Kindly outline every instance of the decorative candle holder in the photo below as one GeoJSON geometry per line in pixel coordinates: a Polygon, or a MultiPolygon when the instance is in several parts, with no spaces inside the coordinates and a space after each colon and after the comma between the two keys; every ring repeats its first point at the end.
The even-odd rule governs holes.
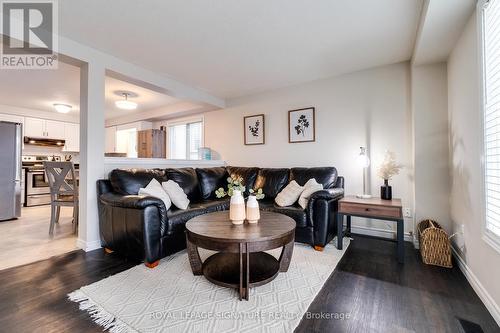
{"type": "Polygon", "coordinates": [[[241,193],[242,192],[238,190],[234,190],[230,200],[230,206],[229,213],[231,222],[236,225],[240,225],[243,224],[246,216],[245,213],[245,206],[244,199],[241,193]]]}
{"type": "Polygon", "coordinates": [[[246,209],[246,217],[248,221],[248,223],[257,223],[260,218],[260,211],[258,202],[255,195],[252,195],[248,197],[246,209]]]}

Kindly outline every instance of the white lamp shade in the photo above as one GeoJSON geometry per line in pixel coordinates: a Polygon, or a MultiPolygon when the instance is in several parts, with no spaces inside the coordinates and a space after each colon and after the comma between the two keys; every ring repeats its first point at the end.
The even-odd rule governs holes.
{"type": "Polygon", "coordinates": [[[366,154],[366,148],[362,147],[360,147],[360,153],[357,157],[357,162],[360,167],[364,168],[368,168],[370,165],[370,160],[368,156],[366,154]]]}

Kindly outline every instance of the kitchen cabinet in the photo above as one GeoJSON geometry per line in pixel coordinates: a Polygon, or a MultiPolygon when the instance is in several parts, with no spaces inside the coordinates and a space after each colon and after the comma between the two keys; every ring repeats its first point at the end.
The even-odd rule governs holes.
{"type": "Polygon", "coordinates": [[[116,133],[117,129],[115,125],[110,127],[106,127],[105,130],[105,153],[113,153],[117,152],[116,149],[116,133]]]}
{"type": "Polygon", "coordinates": [[[26,117],[25,120],[25,136],[38,138],[45,137],[45,120],[42,119],[26,117]]]}
{"type": "Polygon", "coordinates": [[[43,119],[27,117],[25,119],[25,136],[39,138],[63,139],[65,134],[64,131],[64,122],[43,119]]]}
{"type": "Polygon", "coordinates": [[[71,123],[64,123],[64,132],[65,146],[63,147],[63,151],[70,152],[79,152],[80,148],[80,128],[79,124],[71,123]]]}
{"type": "Polygon", "coordinates": [[[156,129],[148,129],[148,130],[137,131],[137,150],[139,158],[166,158],[166,136],[165,131],[160,130],[156,129]]]}
{"type": "Polygon", "coordinates": [[[49,138],[54,139],[63,139],[65,135],[65,125],[66,123],[58,121],[48,120],[46,120],[45,123],[46,136],[49,138]]]}

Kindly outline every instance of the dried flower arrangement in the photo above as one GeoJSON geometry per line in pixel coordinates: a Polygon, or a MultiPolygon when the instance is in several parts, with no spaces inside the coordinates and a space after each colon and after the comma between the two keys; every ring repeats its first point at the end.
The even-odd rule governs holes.
{"type": "Polygon", "coordinates": [[[386,151],[385,156],[383,161],[379,167],[378,172],[378,176],[383,179],[388,180],[392,178],[393,176],[398,175],[402,167],[402,165],[397,163],[396,161],[396,157],[395,153],[390,151],[386,151]]]}

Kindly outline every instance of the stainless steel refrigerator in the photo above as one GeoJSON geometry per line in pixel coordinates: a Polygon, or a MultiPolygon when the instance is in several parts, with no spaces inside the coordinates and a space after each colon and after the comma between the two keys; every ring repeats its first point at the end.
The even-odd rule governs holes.
{"type": "Polygon", "coordinates": [[[22,144],[22,125],[19,123],[0,121],[0,221],[16,218],[21,216],[21,178],[22,166],[21,162],[22,144]]]}

